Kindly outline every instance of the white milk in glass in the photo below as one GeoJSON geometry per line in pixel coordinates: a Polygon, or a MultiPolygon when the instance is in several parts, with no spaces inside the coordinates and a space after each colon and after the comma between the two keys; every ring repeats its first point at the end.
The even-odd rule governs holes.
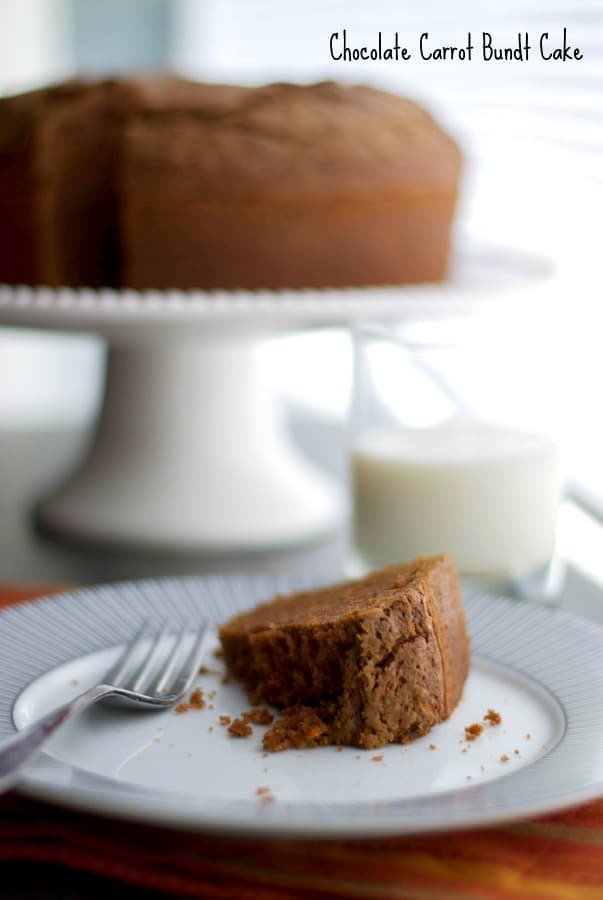
{"type": "Polygon", "coordinates": [[[546,566],[553,556],[558,489],[557,449],[552,441],[543,435],[458,417],[431,428],[395,427],[365,436],[355,447],[351,461],[355,509],[355,546],[366,566],[379,566],[416,557],[449,552],[461,574],[516,579],[546,566]]]}

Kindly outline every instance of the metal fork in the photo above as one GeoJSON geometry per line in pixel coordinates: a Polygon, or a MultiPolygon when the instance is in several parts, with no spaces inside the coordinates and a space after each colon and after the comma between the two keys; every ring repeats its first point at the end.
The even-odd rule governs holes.
{"type": "Polygon", "coordinates": [[[191,640],[191,628],[185,628],[170,641],[168,627],[164,626],[141,659],[141,655],[150,635],[149,625],[145,624],[128,645],[122,655],[101,682],[36,721],[0,746],[0,792],[4,792],[15,785],[24,764],[66,720],[102,699],[137,709],[161,710],[174,705],[187,693],[200,667],[208,624],[204,622],[193,631],[191,640]],[[190,649],[183,660],[183,652],[188,645],[190,649]]]}

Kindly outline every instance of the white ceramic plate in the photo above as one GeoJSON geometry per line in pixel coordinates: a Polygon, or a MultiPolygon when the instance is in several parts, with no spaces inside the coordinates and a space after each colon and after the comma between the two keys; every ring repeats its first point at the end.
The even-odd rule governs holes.
{"type": "MultiPolygon", "coordinates": [[[[603,628],[552,610],[479,594],[466,597],[473,646],[473,664],[462,702],[450,719],[411,745],[374,751],[331,747],[263,756],[260,727],[247,739],[233,739],[219,723],[219,715],[235,716],[250,706],[238,684],[221,684],[220,664],[208,643],[206,664],[217,672],[198,677],[211,705],[202,711],[149,713],[98,707],[66,726],[28,769],[21,790],[33,796],[97,813],[190,830],[260,835],[329,837],[387,835],[466,827],[524,817],[574,804],[603,793],[603,628]],[[502,715],[502,724],[487,727],[472,744],[464,741],[464,726],[481,721],[489,707],[502,715]],[[271,802],[256,793],[262,787],[270,788],[271,802]]],[[[91,588],[7,609],[0,614],[0,734],[6,736],[55,705],[99,679],[119,651],[117,645],[131,635],[142,619],[182,621],[208,614],[215,622],[258,600],[301,585],[300,580],[255,576],[165,579],[91,588]]]]}
{"type": "Polygon", "coordinates": [[[469,240],[454,255],[449,278],[444,283],[343,289],[260,291],[155,291],[29,288],[0,285],[0,324],[67,330],[92,330],[118,342],[127,337],[139,341],[158,336],[164,341],[167,333],[185,333],[189,336],[223,332],[266,333],[291,328],[341,325],[364,319],[384,320],[471,313],[499,300],[507,307],[515,301],[525,306],[526,299],[545,299],[550,309],[550,282],[560,274],[550,259],[523,249],[472,244],[469,240]]]}

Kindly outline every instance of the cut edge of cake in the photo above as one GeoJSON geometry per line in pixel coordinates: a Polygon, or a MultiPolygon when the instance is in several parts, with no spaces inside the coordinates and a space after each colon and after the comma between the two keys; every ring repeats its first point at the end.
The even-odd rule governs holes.
{"type": "Polygon", "coordinates": [[[263,700],[285,711],[264,737],[265,750],[333,743],[372,749],[391,742],[405,743],[428,732],[437,723],[447,718],[459,702],[469,667],[469,642],[464,611],[456,569],[447,555],[389,567],[359,579],[279,598],[234,617],[219,630],[228,670],[243,681],[253,702],[263,700]],[[357,609],[336,610],[337,596],[357,591],[357,609]],[[308,610],[324,597],[336,612],[313,617],[308,610]],[[274,620],[282,617],[284,607],[295,610],[296,604],[300,611],[297,623],[294,615],[284,624],[274,620]]]}

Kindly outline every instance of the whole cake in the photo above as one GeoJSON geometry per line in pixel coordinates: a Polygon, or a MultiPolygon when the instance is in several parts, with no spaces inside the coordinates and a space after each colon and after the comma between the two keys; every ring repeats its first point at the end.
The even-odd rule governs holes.
{"type": "Polygon", "coordinates": [[[461,164],[460,150],[424,109],[405,99],[370,88],[324,83],[306,86],[275,84],[257,88],[200,84],[169,76],[150,76],[97,82],[73,81],[64,85],[0,100],[0,215],[4,224],[4,239],[0,247],[0,282],[185,289],[317,287],[407,283],[442,279],[446,272],[461,164]]]}
{"type": "Polygon", "coordinates": [[[464,609],[456,569],[447,555],[387,567],[356,580],[281,597],[236,616],[220,628],[220,638],[228,671],[243,681],[253,703],[263,700],[284,710],[283,716],[264,737],[265,749],[272,750],[332,743],[375,748],[390,742],[408,742],[429,731],[432,726],[448,717],[459,701],[468,670],[470,656],[464,609]]]}

